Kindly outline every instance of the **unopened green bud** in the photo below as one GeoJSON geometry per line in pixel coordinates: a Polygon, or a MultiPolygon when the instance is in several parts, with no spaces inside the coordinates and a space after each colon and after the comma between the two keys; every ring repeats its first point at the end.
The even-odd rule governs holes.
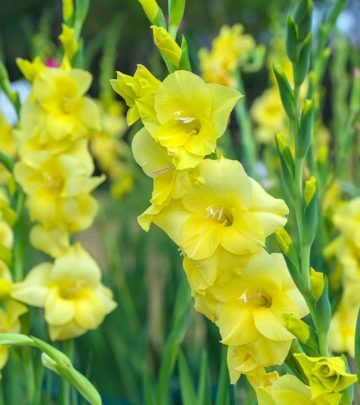
{"type": "Polygon", "coordinates": [[[286,43],[286,48],[287,54],[290,60],[295,63],[298,59],[298,43],[297,32],[297,28],[293,19],[289,14],[287,21],[286,43]]]}
{"type": "Polygon", "coordinates": [[[288,233],[284,228],[281,228],[275,232],[275,235],[278,243],[281,249],[284,253],[287,253],[292,245],[293,245],[293,241],[288,233]]]}
{"type": "Polygon", "coordinates": [[[306,205],[309,205],[315,194],[317,186],[317,182],[315,177],[313,176],[312,176],[305,182],[304,198],[306,205]]]}
{"type": "Polygon", "coordinates": [[[142,7],[149,21],[159,26],[166,27],[165,19],[163,14],[156,0],[138,0],[142,7]]]}
{"type": "Polygon", "coordinates": [[[324,289],[324,274],[321,272],[317,272],[315,269],[311,268],[310,271],[310,283],[312,294],[316,301],[318,301],[322,294],[324,289]]]}
{"type": "Polygon", "coordinates": [[[288,330],[302,343],[305,344],[307,343],[310,337],[310,329],[309,325],[300,319],[291,314],[286,316],[285,317],[285,325],[288,330]]]}
{"type": "Polygon", "coordinates": [[[294,15],[294,19],[296,24],[298,28],[298,38],[301,42],[306,38],[311,31],[312,23],[312,16],[313,6],[311,0],[300,0],[295,10],[294,15]]]}
{"type": "Polygon", "coordinates": [[[301,85],[305,79],[308,73],[310,65],[311,46],[312,40],[312,34],[310,33],[307,37],[300,50],[299,54],[298,61],[295,65],[294,74],[294,80],[297,85],[301,85]]]}
{"type": "Polygon", "coordinates": [[[314,102],[306,99],[304,106],[301,116],[299,133],[296,142],[296,157],[305,157],[308,151],[312,138],[313,117],[314,111],[314,102]]]}
{"type": "Polygon", "coordinates": [[[277,82],[279,90],[282,103],[286,113],[291,120],[294,120],[296,117],[296,111],[294,102],[293,93],[290,85],[284,73],[280,71],[276,66],[273,69],[277,82]]]}

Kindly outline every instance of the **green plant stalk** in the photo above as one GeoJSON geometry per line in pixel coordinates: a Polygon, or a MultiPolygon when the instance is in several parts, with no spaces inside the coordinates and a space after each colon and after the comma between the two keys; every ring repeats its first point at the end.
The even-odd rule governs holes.
{"type": "MultiPolygon", "coordinates": [[[[61,378],[60,402],[61,405],[70,405],[71,403],[71,387],[69,382],[63,378],[61,378]]],[[[74,353],[74,342],[73,338],[68,340],[64,341],[63,351],[66,356],[71,360],[69,361],[73,361],[74,353]]]]}
{"type": "MultiPolygon", "coordinates": [[[[256,162],[256,146],[254,138],[253,138],[251,121],[249,115],[246,105],[245,99],[244,97],[239,100],[235,108],[235,112],[238,124],[241,131],[242,149],[240,155],[244,157],[245,166],[249,175],[256,178],[256,172],[255,168],[256,162]]],[[[237,86],[240,93],[244,95],[244,87],[242,79],[240,72],[237,77],[237,86]]]]}
{"type": "MultiPolygon", "coordinates": [[[[318,314],[315,307],[315,302],[312,294],[310,282],[310,264],[311,244],[305,242],[303,237],[304,233],[304,220],[303,215],[305,207],[303,191],[303,170],[305,161],[305,157],[295,157],[295,172],[294,176],[295,186],[295,197],[293,201],[297,227],[300,264],[300,271],[302,278],[302,293],[306,301],[310,311],[311,316],[318,333],[318,338],[320,354],[326,356],[328,355],[327,341],[327,337],[318,326],[318,314]]],[[[294,140],[301,135],[299,134],[300,120],[300,85],[295,85],[293,94],[296,114],[296,119],[291,125],[294,140]]]]}

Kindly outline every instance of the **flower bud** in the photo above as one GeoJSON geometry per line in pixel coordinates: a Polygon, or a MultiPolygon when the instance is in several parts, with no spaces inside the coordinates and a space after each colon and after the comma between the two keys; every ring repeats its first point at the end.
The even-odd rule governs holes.
{"type": "Polygon", "coordinates": [[[304,194],[304,198],[306,205],[309,205],[315,194],[317,187],[317,182],[315,177],[311,175],[310,179],[307,180],[305,186],[304,194]]]}
{"type": "Polygon", "coordinates": [[[308,341],[310,337],[310,329],[309,325],[300,319],[291,314],[285,317],[285,323],[286,327],[301,343],[306,344],[308,341]]]}
{"type": "Polygon", "coordinates": [[[138,0],[142,7],[148,19],[152,22],[154,22],[158,13],[160,9],[158,3],[157,4],[156,0],[138,0]]]}
{"type": "Polygon", "coordinates": [[[153,31],[153,36],[155,45],[156,45],[165,61],[170,61],[175,67],[179,66],[181,55],[181,49],[174,39],[170,35],[164,28],[153,25],[150,27],[153,31]]]}
{"type": "Polygon", "coordinates": [[[318,301],[322,294],[324,289],[324,274],[321,272],[317,272],[315,269],[311,268],[310,271],[310,283],[312,294],[316,301],[318,301]]]}

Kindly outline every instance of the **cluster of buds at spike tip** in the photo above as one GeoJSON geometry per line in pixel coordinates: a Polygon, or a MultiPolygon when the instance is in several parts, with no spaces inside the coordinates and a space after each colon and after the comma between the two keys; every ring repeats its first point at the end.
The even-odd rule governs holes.
{"type": "Polygon", "coordinates": [[[312,10],[313,8],[311,0],[301,0],[298,4],[294,12],[293,16],[288,16],[287,24],[286,47],[287,54],[294,66],[294,80],[296,85],[301,85],[305,78],[309,69],[312,37],[311,29],[312,25],[312,10]]]}

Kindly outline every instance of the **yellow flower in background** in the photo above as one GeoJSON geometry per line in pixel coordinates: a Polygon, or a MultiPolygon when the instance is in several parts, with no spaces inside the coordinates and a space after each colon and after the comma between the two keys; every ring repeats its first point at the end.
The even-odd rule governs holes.
{"type": "Polygon", "coordinates": [[[97,211],[97,202],[89,193],[103,181],[104,177],[90,177],[94,169],[93,163],[84,141],[75,145],[66,154],[56,155],[46,151],[30,153],[15,165],[14,174],[16,179],[23,188],[28,197],[27,202],[32,220],[37,221],[49,227],[58,227],[63,228],[72,233],[82,230],[90,226],[97,211]]]}
{"type": "MultiPolygon", "coordinates": [[[[11,299],[8,299],[0,303],[0,333],[19,333],[21,327],[19,318],[27,312],[27,307],[11,299]]],[[[4,367],[7,361],[8,357],[8,348],[5,346],[0,346],[0,370],[4,367]]]]}
{"type": "Polygon", "coordinates": [[[216,83],[232,87],[236,87],[236,80],[234,77],[237,68],[241,65],[242,61],[247,59],[250,51],[254,50],[256,46],[254,38],[250,35],[244,33],[244,29],[241,24],[237,24],[231,27],[227,26],[222,27],[218,36],[213,40],[211,50],[203,48],[199,51],[200,69],[204,80],[211,83],[216,83]]]}
{"type": "Polygon", "coordinates": [[[57,68],[46,68],[37,74],[33,82],[31,94],[22,106],[20,123],[16,135],[21,145],[20,154],[22,156],[32,149],[51,149],[57,151],[61,151],[69,147],[74,142],[80,139],[89,138],[94,130],[99,130],[99,114],[98,109],[94,101],[84,95],[91,83],[92,78],[90,73],[79,69],[64,70],[57,68]]]}
{"type": "MultiPolygon", "coordinates": [[[[4,115],[0,112],[0,150],[10,157],[15,158],[17,151],[17,144],[13,133],[13,129],[6,119],[4,115]]],[[[4,184],[10,179],[10,175],[7,169],[2,165],[0,167],[0,183],[4,184]]]]}
{"type": "Polygon", "coordinates": [[[179,170],[196,167],[208,154],[215,152],[217,139],[222,136],[226,129],[230,114],[236,103],[240,97],[240,93],[233,89],[215,84],[207,84],[199,77],[191,72],[179,70],[169,75],[160,85],[155,95],[154,104],[155,115],[150,114],[145,106],[139,105],[140,114],[144,125],[158,143],[167,149],[168,153],[172,158],[174,166],[179,170]]]}
{"type": "MultiPolygon", "coordinates": [[[[341,300],[333,316],[331,323],[329,335],[329,344],[332,350],[336,352],[348,352],[350,356],[355,357],[355,334],[357,317],[360,306],[360,278],[352,278],[346,279],[345,277],[344,284],[344,288],[341,300]]],[[[357,264],[360,271],[360,263],[357,264]]]]}
{"type": "Polygon", "coordinates": [[[281,364],[287,356],[294,335],[286,329],[285,315],[290,314],[300,319],[309,313],[308,309],[302,295],[297,289],[289,273],[284,259],[281,254],[268,254],[264,250],[253,256],[249,263],[238,278],[234,279],[232,283],[226,286],[222,291],[218,291],[218,296],[223,295],[224,302],[218,308],[218,319],[217,324],[219,328],[223,343],[232,346],[244,346],[252,356],[258,366],[267,366],[281,364]]]}
{"type": "Polygon", "coordinates": [[[123,195],[129,192],[133,189],[134,182],[133,175],[130,168],[129,162],[131,153],[128,144],[122,138],[126,130],[125,118],[123,116],[123,104],[112,99],[110,102],[98,102],[101,120],[101,131],[94,133],[91,139],[90,147],[91,151],[97,162],[100,168],[107,176],[111,183],[111,190],[112,196],[116,199],[121,199],[123,195]]]}
{"type": "Polygon", "coordinates": [[[33,306],[45,308],[45,318],[49,326],[51,340],[60,340],[69,339],[83,334],[88,330],[97,328],[108,314],[115,309],[116,304],[113,300],[111,291],[101,283],[101,272],[97,264],[93,259],[79,244],[75,244],[62,256],[56,259],[54,263],[43,263],[33,268],[23,281],[14,285],[12,296],[20,301],[33,306]]]}
{"type": "Polygon", "coordinates": [[[138,107],[138,103],[141,102],[143,111],[147,111],[148,114],[153,117],[153,111],[154,95],[159,87],[160,83],[145,66],[139,64],[133,77],[117,71],[117,78],[110,80],[111,85],[114,91],[118,94],[125,100],[126,104],[129,108],[126,119],[128,125],[134,124],[140,117],[138,107]]]}
{"type": "Polygon", "coordinates": [[[259,142],[264,143],[273,142],[276,134],[280,132],[283,133],[288,133],[287,124],[287,117],[283,108],[279,93],[275,87],[270,88],[265,90],[262,95],[255,100],[251,108],[251,115],[256,125],[255,135],[259,142]]]}
{"type": "Polygon", "coordinates": [[[336,393],[343,391],[346,388],[357,381],[356,375],[347,373],[345,361],[342,357],[310,357],[302,353],[293,354],[300,365],[309,382],[313,400],[325,394],[336,393]]]}
{"type": "Polygon", "coordinates": [[[164,58],[172,63],[177,67],[179,66],[181,55],[181,48],[176,42],[170,35],[167,30],[162,27],[159,27],[155,25],[152,25],[151,28],[153,30],[153,34],[154,42],[157,47],[164,58]]]}
{"type": "MultiPolygon", "coordinates": [[[[19,318],[27,312],[27,308],[22,304],[18,303],[10,298],[10,295],[13,289],[13,286],[11,274],[8,268],[3,261],[0,260],[0,333],[20,333],[20,323],[19,318]]],[[[8,351],[7,347],[1,346],[0,349],[0,370],[4,367],[8,357],[8,351]]]]}
{"type": "Polygon", "coordinates": [[[40,225],[35,225],[32,229],[30,233],[30,241],[33,247],[46,253],[52,257],[58,257],[62,255],[69,249],[70,245],[70,237],[69,233],[65,230],[61,228],[57,227],[47,227],[40,225]]]}
{"type": "Polygon", "coordinates": [[[360,246],[360,197],[357,197],[348,202],[341,205],[334,213],[333,220],[335,227],[339,229],[342,234],[345,238],[353,243],[359,250],[360,246]]]}
{"type": "MultiPolygon", "coordinates": [[[[211,257],[219,247],[223,247],[228,252],[239,255],[244,255],[257,252],[264,246],[265,238],[286,223],[286,217],[288,209],[284,201],[272,197],[255,181],[247,176],[241,164],[237,161],[222,158],[218,160],[205,160],[198,166],[198,175],[201,180],[200,184],[192,186],[181,199],[173,201],[159,213],[149,219],[166,232],[183,250],[189,258],[199,260],[211,257]]],[[[144,215],[150,215],[146,211],[144,215]]]]}
{"type": "Polygon", "coordinates": [[[46,65],[42,62],[41,58],[37,56],[32,62],[22,58],[18,58],[17,57],[16,62],[20,70],[24,76],[28,81],[33,82],[34,80],[40,72],[46,69],[46,65]]]}
{"type": "Polygon", "coordinates": [[[274,381],[270,387],[261,387],[255,388],[259,405],[287,405],[291,404],[302,405],[339,405],[342,395],[335,393],[330,394],[326,394],[314,399],[311,398],[311,389],[296,377],[292,375],[284,375],[274,381]]]}

